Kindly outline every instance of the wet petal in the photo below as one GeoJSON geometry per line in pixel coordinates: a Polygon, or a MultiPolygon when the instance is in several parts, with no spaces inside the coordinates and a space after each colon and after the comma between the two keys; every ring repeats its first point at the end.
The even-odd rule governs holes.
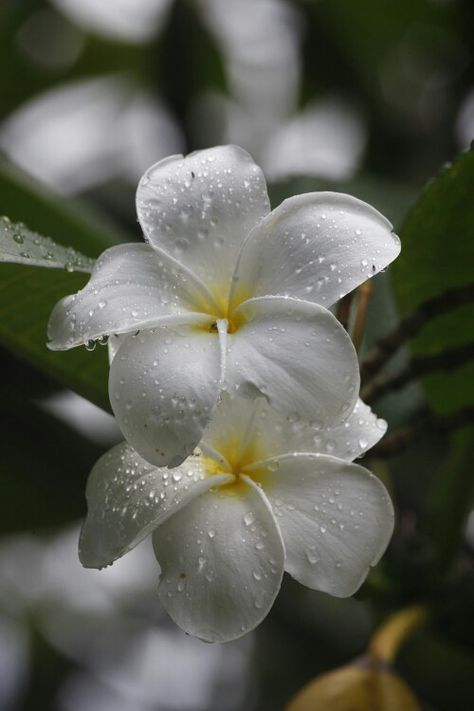
{"type": "Polygon", "coordinates": [[[262,297],[244,302],[236,312],[246,322],[228,337],[226,384],[231,393],[237,390],[241,395],[254,397],[263,393],[273,407],[295,422],[301,419],[308,421],[317,420],[323,426],[329,426],[351,412],[355,404],[359,387],[359,373],[356,353],[348,335],[330,312],[315,304],[288,298],[262,297]]]}
{"type": "Polygon", "coordinates": [[[190,501],[217,484],[232,480],[232,475],[217,475],[210,478],[205,470],[203,456],[191,456],[179,467],[171,471],[166,468],[157,468],[145,461],[126,443],[121,443],[100,458],[92,470],[87,483],[86,494],[88,505],[88,513],[81,532],[79,551],[80,560],[85,567],[100,568],[110,564],[130,550],[148,535],[151,531],[190,501]]]}
{"type": "Polygon", "coordinates": [[[254,435],[262,444],[263,448],[274,456],[290,452],[300,452],[330,454],[350,462],[360,456],[376,444],[386,432],[387,423],[375,415],[369,406],[359,399],[351,413],[345,420],[341,419],[331,426],[324,427],[320,421],[313,419],[309,424],[305,421],[291,422],[264,402],[259,403],[258,411],[253,423],[254,435]]]}
{"type": "Polygon", "coordinates": [[[227,297],[231,277],[240,247],[250,231],[270,210],[263,173],[244,150],[235,146],[221,146],[193,153],[186,157],[174,156],[159,162],[146,171],[139,184],[136,199],[138,217],[145,235],[151,245],[160,248],[178,260],[203,279],[212,291],[227,297]]]}
{"type": "Polygon", "coordinates": [[[175,622],[188,633],[210,642],[224,642],[240,637],[258,625],[268,613],[279,590],[283,571],[284,555],[282,540],[267,500],[253,482],[249,481],[232,494],[223,487],[197,498],[156,530],[153,535],[154,550],[162,571],[159,589],[160,600],[175,622]]]}
{"type": "Polygon", "coordinates": [[[329,192],[303,194],[287,199],[258,225],[243,247],[236,270],[233,301],[238,304],[251,289],[254,296],[272,295],[287,296],[303,299],[328,307],[336,301],[385,267],[396,258],[400,250],[400,241],[392,231],[392,225],[373,207],[349,195],[329,192]]]}
{"type": "Polygon", "coordinates": [[[177,466],[193,451],[201,438],[202,432],[211,417],[216,404],[221,382],[221,355],[218,335],[208,331],[210,320],[193,326],[164,327],[141,332],[136,336],[129,336],[124,340],[111,364],[109,383],[109,393],[112,407],[122,431],[128,442],[148,461],[158,466],[177,466]]]}
{"type": "Polygon", "coordinates": [[[327,455],[296,454],[278,457],[245,469],[252,477],[257,469],[266,494],[270,501],[283,538],[286,552],[285,570],[304,585],[341,597],[352,595],[364,581],[370,567],[376,564],[385,550],[393,532],[394,516],[392,504],[384,485],[365,468],[327,455]]]}
{"type": "Polygon", "coordinates": [[[198,312],[207,301],[199,282],[191,277],[169,258],[158,256],[154,250],[143,244],[124,244],[115,246],[105,251],[97,261],[88,284],[75,295],[64,298],[54,307],[48,327],[49,349],[58,350],[67,349],[110,334],[131,332],[144,327],[150,327],[168,318],[188,318],[190,312],[198,312]]]}

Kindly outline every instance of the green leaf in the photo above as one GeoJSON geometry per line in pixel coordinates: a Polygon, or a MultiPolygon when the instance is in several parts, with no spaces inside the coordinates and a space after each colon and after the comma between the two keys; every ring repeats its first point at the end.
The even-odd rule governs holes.
{"type": "MultiPolygon", "coordinates": [[[[52,308],[59,299],[82,288],[87,280],[87,275],[76,271],[71,273],[65,269],[47,269],[17,264],[0,263],[0,343],[14,354],[105,409],[109,409],[107,390],[107,356],[105,348],[98,348],[93,354],[79,348],[65,353],[53,353],[46,348],[46,327],[52,308]]],[[[82,209],[71,204],[66,199],[56,197],[29,179],[24,178],[10,167],[0,164],[0,214],[7,214],[12,220],[26,222],[29,229],[21,232],[24,239],[42,253],[41,240],[39,246],[33,243],[39,238],[28,230],[33,230],[49,236],[66,248],[55,247],[54,259],[61,266],[61,259],[77,254],[72,249],[86,254],[92,259],[123,236],[118,230],[116,234],[111,228],[82,209]]]]}
{"type": "Polygon", "coordinates": [[[94,264],[94,260],[88,258],[72,248],[59,245],[49,238],[40,235],[30,230],[22,223],[12,223],[8,217],[0,217],[0,262],[14,263],[49,268],[59,268],[71,272],[76,271],[90,273],[94,264]]]}
{"type": "MultiPolygon", "coordinates": [[[[468,285],[473,282],[474,244],[474,202],[472,198],[472,187],[474,180],[474,151],[470,150],[442,169],[438,176],[430,181],[405,219],[400,232],[402,247],[401,255],[391,268],[391,278],[397,303],[402,314],[409,312],[425,301],[450,289],[468,285]]],[[[474,304],[468,304],[428,323],[410,345],[416,354],[437,354],[451,346],[464,344],[472,340],[472,330],[470,326],[474,321],[474,304]]],[[[427,399],[436,412],[451,412],[465,406],[474,404],[474,364],[470,362],[449,373],[436,373],[424,378],[423,383],[427,399]]]]}

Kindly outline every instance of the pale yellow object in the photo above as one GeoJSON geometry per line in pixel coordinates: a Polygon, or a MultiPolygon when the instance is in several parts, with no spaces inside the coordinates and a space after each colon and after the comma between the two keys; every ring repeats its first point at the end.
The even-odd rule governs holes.
{"type": "Polygon", "coordinates": [[[364,660],[359,664],[352,664],[320,676],[305,687],[288,705],[286,711],[421,711],[421,708],[407,685],[395,674],[389,670],[374,666],[364,666],[364,660]]]}

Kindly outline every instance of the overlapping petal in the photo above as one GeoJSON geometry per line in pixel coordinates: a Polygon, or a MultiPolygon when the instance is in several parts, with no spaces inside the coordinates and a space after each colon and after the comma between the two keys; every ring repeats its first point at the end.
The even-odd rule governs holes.
{"type": "Polygon", "coordinates": [[[350,415],[344,420],[340,419],[333,425],[326,427],[314,419],[309,423],[304,421],[292,422],[262,402],[254,421],[254,436],[260,440],[264,449],[276,456],[290,451],[329,454],[351,462],[376,444],[386,432],[387,426],[386,422],[375,415],[369,406],[359,399],[350,415]]]}
{"type": "Polygon", "coordinates": [[[218,336],[208,330],[213,318],[203,316],[193,325],[173,326],[147,330],[125,338],[111,364],[109,382],[109,397],[119,425],[126,438],[146,460],[158,466],[177,466],[191,453],[198,443],[216,405],[223,375],[221,350],[218,336]]]}
{"type": "Polygon", "coordinates": [[[392,504],[385,488],[377,478],[364,468],[327,455],[287,454],[247,468],[248,475],[258,471],[273,510],[284,541],[285,549],[285,570],[304,585],[341,597],[349,596],[356,591],[366,577],[369,567],[376,564],[386,548],[392,534],[394,516],[392,504]]]}
{"type": "Polygon", "coordinates": [[[138,216],[144,233],[150,244],[165,251],[184,264],[205,281],[213,293],[229,283],[241,245],[249,232],[270,210],[264,175],[247,152],[236,146],[221,146],[193,153],[187,156],[173,156],[157,163],[147,170],[139,183],[136,202],[138,216]]]}
{"type": "Polygon", "coordinates": [[[189,313],[202,311],[209,301],[205,286],[165,255],[159,255],[146,244],[124,244],[115,246],[105,251],[98,260],[86,287],[73,296],[69,296],[59,302],[53,310],[48,327],[49,347],[53,350],[67,349],[105,335],[125,333],[151,327],[171,317],[176,319],[188,317],[189,313]]]}
{"type": "Polygon", "coordinates": [[[373,207],[349,195],[329,192],[303,194],[287,199],[257,226],[244,244],[235,273],[231,308],[242,300],[250,289],[254,296],[274,295],[300,298],[328,307],[393,261],[400,251],[400,241],[392,231],[392,225],[373,207]]]}
{"type": "Polygon", "coordinates": [[[241,636],[255,627],[267,614],[280,588],[284,562],[284,549],[281,537],[268,502],[252,481],[248,480],[239,489],[239,493],[229,493],[224,486],[214,492],[197,498],[158,528],[153,535],[155,553],[162,570],[158,592],[162,603],[175,622],[187,632],[210,642],[224,642],[241,636]]]}
{"type": "Polygon", "coordinates": [[[81,533],[79,548],[80,560],[85,567],[99,568],[110,564],[130,550],[148,535],[155,528],[193,499],[213,487],[233,479],[232,475],[220,474],[209,477],[204,466],[202,456],[191,456],[182,465],[171,472],[165,468],[157,468],[145,461],[127,443],[121,443],[100,458],[93,468],[88,480],[86,491],[88,514],[81,533]]]}
{"type": "Polygon", "coordinates": [[[263,394],[273,407],[289,416],[291,420],[316,420],[326,426],[350,413],[356,403],[359,386],[359,372],[356,354],[350,338],[332,314],[318,305],[294,299],[274,297],[263,297],[249,300],[240,305],[236,312],[245,321],[234,333],[229,335],[226,365],[226,381],[228,389],[233,392],[237,389],[243,396],[263,394]]]}

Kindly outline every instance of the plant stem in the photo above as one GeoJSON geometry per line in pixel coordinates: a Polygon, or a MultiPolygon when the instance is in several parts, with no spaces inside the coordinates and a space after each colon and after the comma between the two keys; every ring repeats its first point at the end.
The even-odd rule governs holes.
{"type": "Polygon", "coordinates": [[[359,351],[364,331],[368,307],[373,289],[373,283],[369,280],[362,284],[357,291],[357,308],[352,336],[352,340],[356,351],[359,351]]]}
{"type": "Polygon", "coordinates": [[[387,664],[393,663],[400,648],[413,631],[426,622],[428,614],[426,609],[422,606],[417,605],[412,607],[405,608],[388,617],[380,627],[374,633],[369,643],[368,650],[369,657],[387,664]]]}
{"type": "Polygon", "coordinates": [[[474,343],[468,343],[444,351],[438,354],[412,358],[406,366],[397,373],[388,375],[381,375],[370,380],[361,390],[361,397],[368,405],[387,393],[397,390],[417,377],[438,371],[449,371],[465,363],[474,358],[474,343]]]}
{"type": "Polygon", "coordinates": [[[394,329],[377,341],[371,350],[366,355],[361,364],[361,376],[364,381],[376,374],[403,344],[417,334],[426,323],[433,318],[443,314],[468,303],[474,302],[474,283],[458,288],[449,290],[423,303],[402,319],[394,329]]]}
{"type": "Polygon", "coordinates": [[[398,455],[406,449],[424,433],[430,431],[445,434],[470,424],[474,424],[474,407],[468,406],[453,413],[446,415],[435,415],[425,408],[418,411],[416,417],[409,423],[400,427],[386,437],[378,444],[370,450],[370,456],[385,459],[398,455]]]}

